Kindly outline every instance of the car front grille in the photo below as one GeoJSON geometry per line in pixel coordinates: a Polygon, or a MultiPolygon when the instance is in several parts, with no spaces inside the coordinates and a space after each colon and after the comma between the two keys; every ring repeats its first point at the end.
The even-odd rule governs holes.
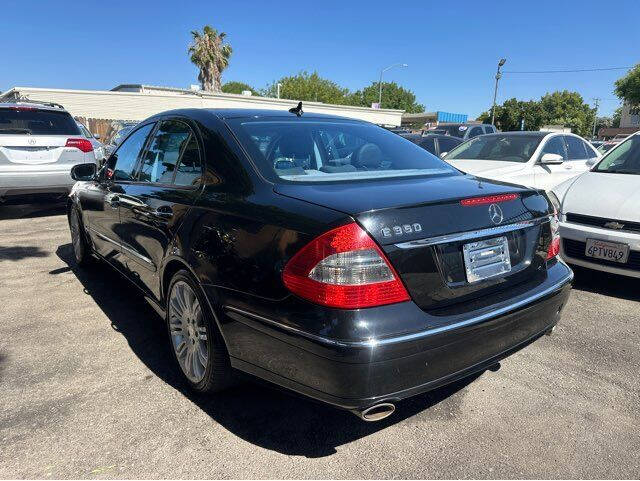
{"type": "Polygon", "coordinates": [[[567,221],[573,223],[594,226],[617,231],[637,232],[640,233],[640,222],[635,222],[596,217],[579,214],[567,213],[566,216],[567,221]],[[613,229],[604,225],[610,222],[614,222],[622,225],[623,227],[619,229],[613,229]]]}
{"type": "Polygon", "coordinates": [[[586,242],[577,241],[572,239],[562,238],[562,243],[565,254],[571,258],[587,261],[593,263],[624,269],[640,271],[640,251],[630,251],[627,263],[619,263],[611,261],[589,257],[585,255],[586,246],[586,242]]]}

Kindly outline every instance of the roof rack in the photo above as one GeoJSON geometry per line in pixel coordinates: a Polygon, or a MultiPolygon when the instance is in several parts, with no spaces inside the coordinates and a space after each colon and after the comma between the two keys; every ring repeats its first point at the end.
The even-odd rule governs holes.
{"type": "Polygon", "coordinates": [[[17,94],[13,99],[9,100],[9,102],[14,103],[19,103],[34,104],[63,109],[63,110],[67,110],[61,104],[53,102],[48,102],[29,99],[28,97],[17,94]]]}

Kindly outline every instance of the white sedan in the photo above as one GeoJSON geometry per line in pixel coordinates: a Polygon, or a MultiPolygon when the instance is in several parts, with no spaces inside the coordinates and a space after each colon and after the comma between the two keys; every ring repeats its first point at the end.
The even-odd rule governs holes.
{"type": "Polygon", "coordinates": [[[590,171],[560,185],[553,190],[559,206],[560,216],[561,256],[569,263],[589,268],[633,277],[640,278],[640,132],[631,136],[612,150],[590,171]]]}
{"type": "Polygon", "coordinates": [[[600,154],[587,142],[577,135],[566,133],[533,132],[506,132],[479,136],[462,144],[443,156],[445,161],[462,171],[476,176],[549,190],[567,180],[589,170],[600,159],[600,154]]]}

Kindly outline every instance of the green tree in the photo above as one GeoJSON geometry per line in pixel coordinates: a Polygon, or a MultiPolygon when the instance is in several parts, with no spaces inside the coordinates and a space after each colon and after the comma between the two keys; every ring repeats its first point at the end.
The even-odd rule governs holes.
{"type": "Polygon", "coordinates": [[[619,98],[633,106],[640,105],[640,63],[633,68],[623,77],[619,79],[615,82],[615,93],[619,98]]]}
{"type": "Polygon", "coordinates": [[[242,94],[243,91],[251,91],[252,95],[259,95],[258,91],[253,88],[249,85],[245,83],[237,81],[230,81],[222,85],[221,91],[225,93],[236,94],[242,94]]]}
{"type": "Polygon", "coordinates": [[[272,97],[277,97],[277,84],[281,83],[280,98],[305,101],[314,101],[335,104],[345,104],[349,94],[349,90],[340,86],[333,81],[320,77],[317,72],[310,73],[303,71],[296,75],[284,77],[267,86],[262,92],[263,96],[272,97]]]}
{"type": "MultiPolygon", "coordinates": [[[[404,110],[408,113],[418,113],[426,111],[424,105],[417,103],[415,94],[411,91],[393,82],[382,82],[382,97],[381,108],[396,109],[404,110]]],[[[372,82],[369,86],[348,96],[348,104],[371,107],[372,103],[377,103],[379,98],[379,82],[372,82]]]]}
{"type": "Polygon", "coordinates": [[[544,124],[567,126],[571,128],[573,133],[586,137],[591,135],[595,114],[595,110],[585,103],[582,97],[579,93],[565,90],[547,94],[541,98],[540,105],[543,111],[544,124]]]}
{"type": "Polygon", "coordinates": [[[612,122],[611,127],[618,128],[620,127],[621,118],[622,114],[622,107],[618,107],[614,112],[612,116],[612,122]]]}
{"type": "Polygon", "coordinates": [[[199,73],[198,78],[204,91],[221,92],[221,76],[224,69],[228,67],[230,57],[232,53],[232,47],[227,43],[223,43],[227,33],[222,32],[218,33],[217,30],[206,24],[202,32],[195,30],[191,32],[193,39],[193,43],[189,46],[188,51],[191,62],[195,64],[199,69],[199,73]]]}
{"type": "MultiPolygon", "coordinates": [[[[497,128],[503,131],[519,131],[521,128],[521,123],[524,118],[524,129],[529,131],[532,130],[538,130],[544,123],[544,115],[540,103],[535,101],[521,101],[513,98],[505,101],[502,105],[496,105],[495,123],[497,128]]],[[[490,110],[481,114],[477,119],[484,123],[491,123],[491,112],[490,110]]]]}

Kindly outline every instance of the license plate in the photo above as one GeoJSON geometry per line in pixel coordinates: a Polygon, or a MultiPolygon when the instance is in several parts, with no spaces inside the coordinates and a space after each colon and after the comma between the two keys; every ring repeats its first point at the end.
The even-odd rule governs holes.
{"type": "Polygon", "coordinates": [[[629,255],[629,246],[626,244],[604,241],[597,239],[587,239],[585,250],[585,256],[620,263],[626,263],[629,255]]]}
{"type": "Polygon", "coordinates": [[[463,245],[463,252],[467,281],[471,283],[490,278],[502,275],[510,271],[511,267],[508,242],[505,236],[498,237],[474,242],[463,245]]]}

